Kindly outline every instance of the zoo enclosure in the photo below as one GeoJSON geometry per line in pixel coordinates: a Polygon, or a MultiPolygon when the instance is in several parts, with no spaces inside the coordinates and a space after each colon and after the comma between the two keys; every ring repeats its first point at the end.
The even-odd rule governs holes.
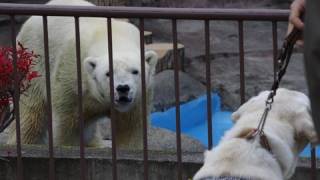
{"type": "MultiPolygon", "coordinates": [[[[101,17],[106,18],[106,25],[108,29],[108,44],[109,56],[110,78],[110,94],[112,103],[111,108],[111,123],[112,137],[116,137],[115,127],[114,106],[113,62],[112,45],[111,18],[135,18],[139,19],[141,63],[142,100],[143,114],[143,152],[144,180],[148,179],[148,157],[146,95],[146,89],[144,55],[144,20],[153,18],[168,19],[172,21],[172,29],[174,64],[175,101],[176,113],[176,134],[177,152],[178,174],[177,179],[182,180],[182,156],[181,145],[179,85],[179,70],[181,66],[178,60],[177,41],[177,20],[198,20],[204,22],[206,73],[207,98],[208,128],[208,140],[209,148],[212,148],[212,115],[211,108],[212,104],[211,100],[210,55],[210,41],[209,22],[219,20],[235,21],[238,22],[239,48],[240,77],[239,81],[240,91],[240,100],[242,104],[245,100],[244,45],[244,29],[243,25],[244,21],[266,21],[272,23],[273,55],[274,78],[276,77],[277,65],[277,41],[278,37],[277,32],[277,22],[282,21],[287,21],[289,12],[285,10],[242,9],[206,9],[184,8],[151,8],[129,7],[95,7],[73,6],[53,6],[37,5],[15,4],[8,4],[2,3],[0,6],[0,15],[6,15],[10,17],[11,23],[11,39],[14,50],[14,71],[17,72],[17,64],[16,39],[15,18],[19,15],[35,15],[43,17],[44,49],[45,58],[46,80],[48,106],[47,108],[49,148],[49,180],[55,179],[55,162],[53,146],[52,120],[51,91],[49,65],[48,28],[47,16],[67,16],[74,17],[75,22],[76,42],[76,52],[78,83],[78,103],[80,136],[80,166],[81,178],[85,180],[87,176],[86,171],[85,152],[83,131],[84,123],[82,112],[82,100],[80,46],[79,18],[84,17],[101,17]]],[[[23,166],[21,148],[19,105],[19,94],[15,93],[14,103],[16,120],[17,154],[17,180],[23,180],[23,166]]],[[[115,138],[112,138],[112,176],[114,180],[117,180],[117,150],[115,144],[115,138]]],[[[311,149],[311,179],[316,180],[316,156],[315,149],[311,149]]],[[[18,89],[17,81],[15,88],[18,89]]]]}

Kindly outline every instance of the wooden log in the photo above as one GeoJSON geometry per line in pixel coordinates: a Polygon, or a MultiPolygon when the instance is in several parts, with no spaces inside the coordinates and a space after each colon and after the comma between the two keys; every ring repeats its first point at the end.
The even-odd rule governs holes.
{"type": "MultiPolygon", "coordinates": [[[[158,73],[164,70],[169,69],[174,69],[174,63],[173,44],[171,43],[154,43],[152,44],[147,44],[146,46],[146,50],[154,50],[158,55],[159,59],[158,63],[156,67],[156,73],[158,73]]],[[[178,44],[178,61],[180,64],[180,70],[184,71],[184,45],[180,44],[178,44]]]]}
{"type": "Polygon", "coordinates": [[[144,31],[145,44],[151,44],[152,42],[152,32],[148,31],[144,31]]]}

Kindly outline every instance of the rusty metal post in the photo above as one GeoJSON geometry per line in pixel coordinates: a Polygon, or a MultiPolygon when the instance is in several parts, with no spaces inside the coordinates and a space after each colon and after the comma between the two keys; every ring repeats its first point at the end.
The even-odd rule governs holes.
{"type": "Polygon", "coordinates": [[[84,139],[84,125],[83,112],[82,85],[82,76],[81,69],[82,65],[81,61],[80,36],[79,17],[75,15],[75,22],[76,48],[76,52],[77,72],[77,82],[78,90],[77,88],[78,96],[78,118],[79,122],[80,138],[80,174],[81,180],[86,180],[87,178],[85,156],[84,148],[85,150],[84,139]]]}
{"type": "Polygon", "coordinates": [[[176,118],[176,136],[177,152],[178,172],[178,180],[182,180],[182,166],[181,137],[181,132],[180,113],[180,96],[179,70],[180,69],[179,64],[177,46],[178,42],[177,41],[177,21],[176,19],[172,19],[172,27],[173,43],[174,63],[174,74],[175,94],[175,98],[176,118]]]}
{"type": "Polygon", "coordinates": [[[46,110],[48,125],[48,135],[49,145],[48,143],[49,149],[49,180],[53,180],[55,179],[55,175],[54,171],[55,167],[54,161],[53,142],[53,136],[52,117],[52,106],[51,91],[50,72],[49,52],[49,47],[48,42],[49,44],[48,37],[48,25],[47,16],[43,16],[43,26],[44,46],[45,66],[45,72],[46,72],[45,76],[46,80],[47,105],[46,110]]]}
{"type": "Polygon", "coordinates": [[[277,21],[272,21],[272,31],[273,47],[273,68],[274,80],[276,80],[277,73],[278,67],[277,57],[278,55],[278,43],[277,39],[278,41],[277,28],[277,21]]]}
{"type": "Polygon", "coordinates": [[[208,149],[211,149],[212,147],[213,140],[212,135],[212,109],[211,90],[211,76],[210,57],[210,22],[209,20],[205,20],[205,52],[206,70],[206,78],[207,96],[207,115],[208,133],[208,149]]]}
{"type": "Polygon", "coordinates": [[[144,180],[148,180],[148,140],[147,135],[148,129],[147,104],[147,93],[146,88],[147,88],[146,84],[146,80],[145,63],[145,51],[144,32],[144,19],[142,18],[139,19],[140,40],[140,45],[141,65],[141,78],[142,98],[142,110],[143,130],[143,153],[144,173],[144,180]]]}
{"type": "Polygon", "coordinates": [[[114,106],[115,108],[114,99],[114,80],[113,61],[113,53],[112,34],[112,22],[111,18],[108,18],[107,21],[108,41],[108,46],[109,64],[110,84],[110,94],[111,106],[111,110],[110,114],[111,120],[112,148],[112,174],[113,180],[117,180],[117,161],[116,134],[116,122],[115,111],[114,106]]]}
{"type": "Polygon", "coordinates": [[[16,23],[14,14],[10,16],[11,24],[11,40],[13,52],[13,56],[14,84],[14,98],[13,96],[14,104],[14,114],[16,122],[16,128],[17,156],[17,180],[23,180],[23,167],[21,149],[21,140],[20,121],[20,110],[19,106],[20,96],[20,89],[18,77],[18,71],[17,60],[18,62],[16,43],[16,31],[15,27],[16,23]]]}
{"type": "Polygon", "coordinates": [[[245,83],[244,66],[244,44],[243,25],[243,21],[238,21],[238,25],[239,39],[239,54],[240,72],[240,97],[241,103],[242,105],[245,101],[245,83]]]}

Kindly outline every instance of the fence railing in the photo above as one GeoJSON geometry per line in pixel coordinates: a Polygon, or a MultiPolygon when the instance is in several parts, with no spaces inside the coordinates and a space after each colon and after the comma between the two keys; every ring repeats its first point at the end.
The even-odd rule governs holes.
{"type": "MultiPolygon", "coordinates": [[[[287,21],[289,10],[244,9],[206,9],[184,8],[153,8],[131,7],[96,7],[74,6],[56,6],[17,4],[10,4],[2,3],[0,6],[0,15],[6,15],[10,17],[11,21],[11,29],[12,47],[16,47],[16,40],[15,17],[19,15],[37,15],[43,17],[44,49],[46,75],[45,73],[46,82],[48,106],[48,114],[49,162],[49,179],[54,180],[55,164],[53,148],[52,120],[51,91],[49,65],[48,28],[47,16],[67,16],[74,17],[76,37],[76,52],[78,83],[78,97],[79,125],[81,130],[80,147],[81,178],[84,180],[87,178],[86,171],[83,130],[84,124],[82,111],[81,62],[79,22],[79,18],[84,17],[101,17],[106,18],[108,33],[109,62],[110,74],[111,118],[111,123],[112,137],[116,136],[114,107],[113,60],[111,22],[111,18],[139,18],[140,42],[141,53],[142,89],[143,125],[143,138],[144,180],[148,179],[148,150],[147,133],[146,88],[144,60],[144,19],[155,18],[168,19],[172,21],[173,52],[174,56],[174,69],[176,120],[176,137],[177,149],[178,175],[177,179],[182,180],[182,161],[180,121],[180,110],[179,73],[180,65],[178,60],[177,41],[177,21],[181,19],[188,20],[200,20],[204,22],[206,74],[207,93],[208,99],[207,103],[208,123],[208,142],[209,148],[212,148],[212,115],[211,108],[212,104],[211,100],[210,57],[210,21],[219,20],[238,21],[240,77],[239,81],[240,91],[240,100],[242,104],[245,100],[245,75],[244,70],[245,66],[244,49],[244,32],[243,21],[267,21],[272,22],[273,56],[274,70],[274,78],[277,68],[277,41],[278,37],[277,32],[277,23],[280,21],[287,21]]],[[[18,99],[14,97],[16,124],[17,148],[17,180],[23,180],[23,166],[21,150],[20,123],[18,99]]],[[[115,142],[115,138],[112,138],[112,167],[113,179],[117,180],[117,151],[115,142]]],[[[311,179],[316,180],[316,160],[315,149],[312,149],[312,164],[311,179]]],[[[17,62],[16,52],[14,52],[14,63],[17,62]]],[[[14,95],[18,98],[18,93],[14,95]]]]}

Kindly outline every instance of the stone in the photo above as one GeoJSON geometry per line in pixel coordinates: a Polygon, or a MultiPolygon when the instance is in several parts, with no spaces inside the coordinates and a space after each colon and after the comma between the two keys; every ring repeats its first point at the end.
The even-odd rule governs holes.
{"type": "MultiPolygon", "coordinates": [[[[223,104],[226,109],[234,110],[240,106],[240,80],[239,59],[239,55],[232,55],[228,56],[216,56],[211,58],[211,85],[215,91],[217,89],[222,97],[223,104]]],[[[273,57],[272,52],[257,53],[249,53],[245,55],[245,94],[245,99],[247,100],[251,97],[257,95],[260,91],[272,89],[271,88],[273,81],[273,57]]],[[[283,79],[280,85],[282,87],[300,91],[306,93],[307,93],[307,87],[304,75],[303,55],[300,53],[295,53],[293,55],[286,74],[283,79]]],[[[200,81],[205,83],[205,77],[203,74],[205,67],[204,57],[198,57],[201,59],[192,62],[186,71],[200,81]]]]}
{"type": "MultiPolygon", "coordinates": [[[[148,130],[148,149],[153,150],[175,151],[176,147],[176,133],[162,128],[149,127],[148,130]]],[[[181,141],[182,151],[185,152],[200,152],[204,151],[205,147],[197,140],[192,138],[185,135],[181,135],[181,141]]],[[[112,140],[111,131],[111,124],[109,119],[105,118],[97,124],[97,127],[102,134],[103,139],[109,141],[110,146],[111,148],[111,138],[112,140]]]]}
{"type": "MultiPolygon", "coordinates": [[[[153,107],[154,107],[153,111],[163,111],[175,105],[175,96],[174,75],[174,71],[172,70],[167,70],[157,74],[154,78],[154,92],[153,107]]],[[[180,93],[180,103],[182,104],[189,101],[194,99],[206,93],[206,87],[198,81],[186,73],[180,71],[179,73],[180,93]]]]}
{"type": "MultiPolygon", "coordinates": [[[[173,43],[154,43],[150,44],[147,44],[145,48],[147,49],[145,50],[151,50],[155,51],[158,55],[159,60],[158,61],[156,68],[156,73],[158,73],[164,70],[169,69],[173,69],[174,67],[174,58],[173,47],[173,43]]],[[[182,44],[178,44],[177,46],[178,56],[178,61],[180,66],[179,66],[182,71],[184,71],[184,47],[182,44]]]]}

